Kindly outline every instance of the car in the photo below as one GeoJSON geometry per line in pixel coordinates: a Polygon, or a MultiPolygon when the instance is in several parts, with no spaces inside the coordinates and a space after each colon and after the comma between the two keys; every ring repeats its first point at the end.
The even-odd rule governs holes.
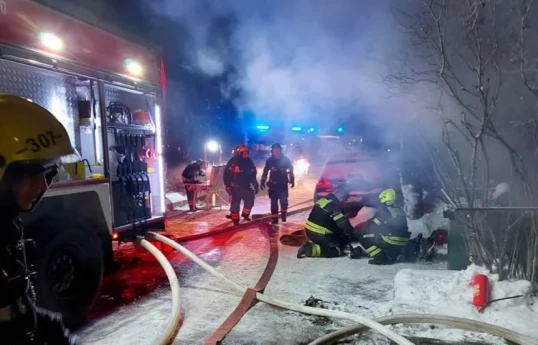
{"type": "Polygon", "coordinates": [[[328,195],[329,193],[338,191],[342,186],[347,185],[351,195],[362,197],[372,197],[377,196],[383,189],[392,188],[396,190],[398,195],[401,197],[400,177],[397,166],[388,152],[384,151],[375,154],[349,150],[345,150],[331,155],[326,161],[322,169],[314,191],[314,202],[328,195]]]}

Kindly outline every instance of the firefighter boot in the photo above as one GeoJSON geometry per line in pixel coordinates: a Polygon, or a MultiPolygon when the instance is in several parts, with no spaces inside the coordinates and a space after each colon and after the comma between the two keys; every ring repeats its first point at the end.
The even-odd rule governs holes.
{"type": "Polygon", "coordinates": [[[287,220],[287,212],[285,211],[281,211],[281,216],[282,222],[286,222],[287,220]]]}
{"type": "Polygon", "coordinates": [[[277,224],[279,223],[279,216],[277,212],[276,214],[272,214],[271,216],[272,220],[272,224],[276,225],[277,224]]]}
{"type": "Polygon", "coordinates": [[[242,217],[245,221],[251,221],[250,215],[243,210],[242,217]]]}
{"type": "Polygon", "coordinates": [[[372,259],[367,262],[372,265],[390,265],[394,263],[394,260],[391,260],[387,255],[385,251],[381,251],[381,252],[374,256],[373,259],[372,259]]]}
{"type": "Polygon", "coordinates": [[[321,250],[320,246],[311,242],[307,242],[300,247],[297,254],[297,258],[300,259],[306,257],[319,257],[321,254],[321,250]]]}

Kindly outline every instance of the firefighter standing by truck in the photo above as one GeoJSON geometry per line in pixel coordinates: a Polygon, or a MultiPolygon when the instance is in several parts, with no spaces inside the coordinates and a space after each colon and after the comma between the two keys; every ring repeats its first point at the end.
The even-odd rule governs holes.
{"type": "Polygon", "coordinates": [[[190,211],[195,213],[196,209],[196,192],[192,185],[195,184],[200,184],[199,177],[205,176],[205,170],[207,167],[207,162],[200,159],[197,159],[186,166],[182,173],[183,183],[184,183],[190,211]]]}
{"type": "MultiPolygon", "coordinates": [[[[369,264],[382,265],[389,265],[395,263],[400,255],[404,254],[404,250],[408,244],[411,233],[408,232],[407,220],[406,215],[402,208],[396,206],[396,193],[394,189],[386,189],[378,195],[379,202],[367,206],[373,206],[377,208],[376,212],[372,218],[354,230],[354,236],[361,244],[371,258],[369,264]]],[[[351,254],[351,258],[357,258],[361,256],[361,250],[359,246],[351,254]]]]}
{"type": "Polygon", "coordinates": [[[295,179],[293,170],[293,166],[289,158],[282,154],[282,148],[280,144],[276,143],[271,146],[272,156],[267,159],[261,179],[260,185],[262,190],[267,186],[269,197],[271,201],[271,215],[273,224],[277,224],[279,217],[279,202],[280,204],[280,210],[282,221],[286,222],[287,211],[288,207],[288,198],[289,194],[288,189],[288,183],[292,189],[295,185],[295,179]],[[269,179],[267,182],[268,172],[269,174],[269,179]]]}
{"type": "Polygon", "coordinates": [[[223,174],[223,178],[226,189],[231,198],[230,213],[227,217],[231,219],[235,225],[239,224],[241,215],[245,220],[250,221],[250,216],[253,205],[254,207],[255,196],[259,191],[259,186],[256,178],[257,170],[254,163],[249,156],[249,148],[244,145],[240,145],[234,149],[234,156],[228,161],[223,174]],[[241,201],[243,199],[243,208],[240,215],[241,201]]]}
{"type": "Polygon", "coordinates": [[[347,216],[343,214],[341,203],[348,199],[349,194],[344,186],[337,192],[331,193],[325,197],[318,200],[311,211],[305,225],[305,231],[307,236],[310,241],[300,247],[297,254],[297,258],[312,257],[317,257],[332,258],[340,256],[344,248],[352,242],[353,238],[353,228],[347,216]]]}
{"type": "Polygon", "coordinates": [[[61,163],[62,158],[74,155],[78,156],[72,146],[67,132],[61,123],[49,112],[43,108],[22,98],[0,94],[0,223],[0,337],[2,344],[40,345],[51,344],[61,345],[76,343],[64,327],[60,318],[53,313],[36,307],[34,289],[29,278],[32,274],[30,265],[27,261],[27,253],[34,242],[23,239],[23,231],[19,216],[19,212],[29,212],[36,206],[58,171],[57,163],[61,163]]]}

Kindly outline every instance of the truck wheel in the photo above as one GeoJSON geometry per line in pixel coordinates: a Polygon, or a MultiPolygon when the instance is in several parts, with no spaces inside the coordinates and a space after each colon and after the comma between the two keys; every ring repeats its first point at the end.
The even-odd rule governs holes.
{"type": "Polygon", "coordinates": [[[37,263],[36,293],[38,306],[61,313],[67,327],[72,329],[80,327],[85,322],[87,314],[97,297],[102,282],[104,267],[100,240],[95,234],[79,229],[63,230],[49,242],[41,245],[40,256],[37,263]]]}

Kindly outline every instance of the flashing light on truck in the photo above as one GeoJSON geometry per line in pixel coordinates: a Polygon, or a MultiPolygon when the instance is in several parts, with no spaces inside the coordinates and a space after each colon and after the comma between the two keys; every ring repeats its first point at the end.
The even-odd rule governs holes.
{"type": "Polygon", "coordinates": [[[41,32],[39,35],[41,41],[44,47],[54,52],[58,52],[62,50],[64,45],[63,46],[63,41],[57,36],[56,35],[49,32],[41,32]]]}

